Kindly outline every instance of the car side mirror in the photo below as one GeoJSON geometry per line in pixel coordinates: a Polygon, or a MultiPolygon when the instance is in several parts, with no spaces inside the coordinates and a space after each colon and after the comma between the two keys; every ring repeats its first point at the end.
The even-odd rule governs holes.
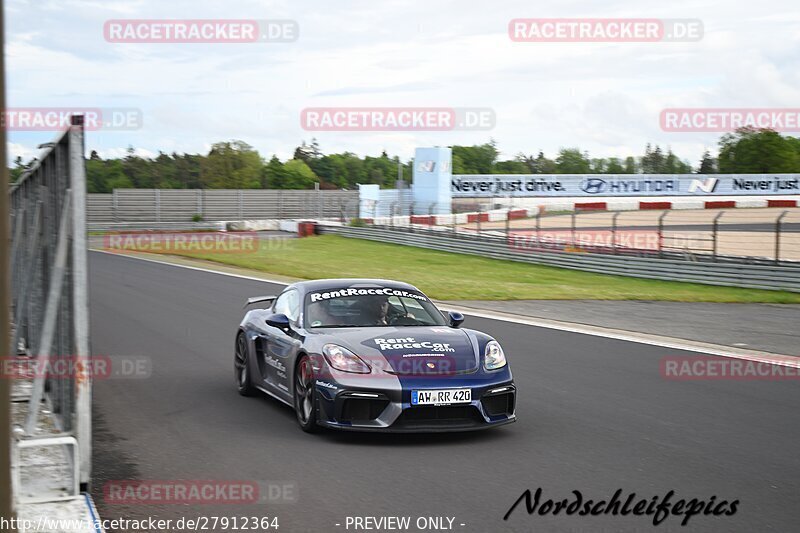
{"type": "Polygon", "coordinates": [[[286,331],[290,330],[290,320],[285,314],[281,313],[276,313],[278,314],[273,314],[267,317],[266,320],[267,325],[286,331]]]}
{"type": "Polygon", "coordinates": [[[450,327],[455,328],[459,327],[463,323],[464,319],[464,315],[458,312],[450,311],[448,314],[450,327]]]}

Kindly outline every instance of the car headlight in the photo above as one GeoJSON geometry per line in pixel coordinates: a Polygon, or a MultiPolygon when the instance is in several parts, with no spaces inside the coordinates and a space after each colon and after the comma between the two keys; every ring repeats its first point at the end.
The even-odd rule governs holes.
{"type": "Polygon", "coordinates": [[[371,369],[363,360],[346,348],[333,344],[325,344],[322,350],[324,356],[328,363],[334,368],[341,371],[355,373],[370,373],[371,369]]]}
{"type": "Polygon", "coordinates": [[[498,342],[494,341],[490,341],[486,346],[485,351],[484,364],[485,370],[495,370],[504,367],[507,363],[504,353],[498,342]]]}

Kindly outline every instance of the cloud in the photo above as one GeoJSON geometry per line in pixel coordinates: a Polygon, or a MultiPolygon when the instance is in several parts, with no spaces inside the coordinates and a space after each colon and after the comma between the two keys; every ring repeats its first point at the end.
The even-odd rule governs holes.
{"type": "Polygon", "coordinates": [[[27,146],[22,144],[9,142],[7,147],[8,153],[9,164],[13,164],[14,160],[18,157],[22,158],[23,162],[27,162],[38,154],[38,150],[34,150],[27,146]]]}

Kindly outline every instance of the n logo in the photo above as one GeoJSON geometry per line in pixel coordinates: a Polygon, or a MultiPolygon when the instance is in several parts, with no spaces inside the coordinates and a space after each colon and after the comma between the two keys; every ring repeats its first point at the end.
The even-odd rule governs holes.
{"type": "Polygon", "coordinates": [[[435,168],[435,161],[430,160],[428,161],[423,161],[419,163],[417,167],[419,171],[426,172],[433,172],[435,168]]]}
{"type": "Polygon", "coordinates": [[[693,179],[689,185],[688,192],[693,193],[701,192],[709,194],[714,192],[719,182],[718,178],[709,177],[704,180],[693,179]]]}

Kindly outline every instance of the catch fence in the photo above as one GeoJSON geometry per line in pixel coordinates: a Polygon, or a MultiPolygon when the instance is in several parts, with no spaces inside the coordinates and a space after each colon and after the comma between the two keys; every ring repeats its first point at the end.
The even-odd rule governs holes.
{"type": "MultiPolygon", "coordinates": [[[[11,227],[10,267],[11,271],[13,335],[9,353],[20,364],[36,362],[31,368],[45,369],[56,357],[85,360],[89,357],[89,334],[87,289],[86,192],[83,116],[72,116],[72,127],[53,143],[31,168],[26,171],[9,191],[11,227]]],[[[29,394],[27,417],[23,428],[26,440],[35,440],[38,416],[45,393],[61,432],[77,440],[80,483],[89,483],[91,459],[91,376],[79,370],[66,376],[54,376],[44,372],[35,372],[29,394]]]]}

